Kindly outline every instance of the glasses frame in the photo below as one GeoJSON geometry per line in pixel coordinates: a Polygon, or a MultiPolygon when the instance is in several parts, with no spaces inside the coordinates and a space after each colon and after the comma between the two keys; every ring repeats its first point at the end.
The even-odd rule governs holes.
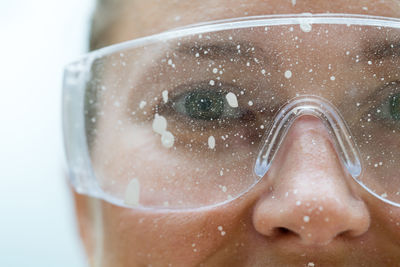
{"type": "MultiPolygon", "coordinates": [[[[317,24],[352,25],[400,28],[400,19],[388,17],[352,14],[294,14],[274,15],[252,16],[226,19],[194,24],[188,26],[177,28],[157,34],[128,41],[113,45],[90,52],[82,56],[73,62],[65,66],[64,73],[62,95],[62,122],[65,153],[69,180],[76,192],[82,194],[101,199],[119,206],[129,207],[124,202],[105,193],[99,185],[91,165],[88,143],[86,138],[84,110],[86,84],[91,78],[91,67],[94,60],[130,48],[141,47],[155,43],[192,35],[216,32],[225,30],[288,25],[317,24]]],[[[362,187],[373,195],[386,203],[400,208],[400,205],[377,195],[364,185],[356,180],[362,187]]],[[[139,209],[155,209],[140,206],[139,209]]],[[[254,185],[241,194],[248,192],[254,185]]]]}

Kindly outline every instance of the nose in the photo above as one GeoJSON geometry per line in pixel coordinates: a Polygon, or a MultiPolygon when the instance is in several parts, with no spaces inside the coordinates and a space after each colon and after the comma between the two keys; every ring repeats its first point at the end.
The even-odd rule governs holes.
{"type": "Polygon", "coordinates": [[[310,116],[304,116],[297,119],[291,127],[274,160],[270,169],[262,179],[267,179],[269,186],[268,192],[264,192],[258,199],[255,206],[252,219],[255,228],[259,233],[268,237],[281,238],[290,236],[302,244],[311,245],[324,245],[329,243],[339,236],[351,238],[359,236],[368,230],[370,223],[370,216],[365,204],[356,194],[352,188],[349,177],[339,160],[337,153],[323,124],[318,118],[310,116]]]}

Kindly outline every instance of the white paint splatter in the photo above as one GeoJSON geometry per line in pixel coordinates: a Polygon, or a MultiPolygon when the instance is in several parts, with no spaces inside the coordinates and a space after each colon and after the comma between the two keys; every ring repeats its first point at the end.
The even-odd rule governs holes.
{"type": "Polygon", "coordinates": [[[125,203],[130,206],[132,206],[134,207],[139,205],[140,193],[140,183],[138,179],[135,178],[131,180],[127,187],[125,194],[125,203]]]}
{"type": "Polygon", "coordinates": [[[139,108],[142,109],[146,106],[147,102],[142,100],[139,104],[139,108]]]}
{"type": "Polygon", "coordinates": [[[208,145],[210,149],[214,149],[215,148],[215,144],[216,142],[214,136],[209,136],[208,141],[208,145]]]}
{"type": "Polygon", "coordinates": [[[162,134],[161,138],[161,142],[163,146],[167,148],[171,148],[173,146],[174,142],[174,137],[172,133],[168,131],[164,131],[162,134]]]}
{"type": "Polygon", "coordinates": [[[209,83],[212,87],[213,86],[215,85],[215,81],[214,80],[210,80],[209,83]]]}
{"type": "Polygon", "coordinates": [[[304,222],[308,223],[310,221],[310,217],[308,216],[304,216],[303,219],[304,222]]]}
{"type": "Polygon", "coordinates": [[[165,89],[162,93],[163,102],[166,103],[168,102],[168,91],[166,90],[165,89]]]}
{"type": "Polygon", "coordinates": [[[309,23],[305,21],[303,21],[300,25],[301,30],[304,32],[310,32],[312,29],[312,25],[309,23]]]}
{"type": "Polygon", "coordinates": [[[287,70],[287,72],[286,70],[284,74],[285,78],[290,79],[292,76],[292,72],[289,70],[287,70]]]}
{"type": "Polygon", "coordinates": [[[296,4],[296,0],[291,0],[292,6],[295,6],[296,4]]]}
{"type": "Polygon", "coordinates": [[[167,122],[165,118],[166,117],[160,116],[162,115],[155,114],[155,115],[152,126],[154,132],[155,132],[161,135],[166,131],[167,127],[167,122]]]}
{"type": "Polygon", "coordinates": [[[336,79],[335,76],[331,76],[330,79],[332,81],[334,81],[336,79]]]}
{"type": "Polygon", "coordinates": [[[226,95],[226,99],[229,105],[234,108],[238,107],[238,103],[237,98],[235,94],[231,92],[230,92],[226,95]]]}
{"type": "Polygon", "coordinates": [[[253,106],[253,101],[250,100],[248,103],[249,106],[253,106]]]}
{"type": "Polygon", "coordinates": [[[227,192],[227,187],[226,186],[222,186],[221,188],[223,192],[227,192]]]}

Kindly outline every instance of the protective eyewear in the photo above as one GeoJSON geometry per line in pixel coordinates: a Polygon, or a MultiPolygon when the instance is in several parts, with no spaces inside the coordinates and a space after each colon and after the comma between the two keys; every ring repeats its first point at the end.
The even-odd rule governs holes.
{"type": "Polygon", "coordinates": [[[63,93],[63,119],[65,146],[71,181],[77,192],[100,198],[124,207],[168,209],[190,209],[223,204],[246,193],[262,179],[266,179],[287,134],[301,116],[310,116],[320,119],[345,173],[371,194],[389,204],[400,207],[400,20],[391,18],[336,14],[312,15],[262,16],[217,21],[181,28],[97,50],[66,66],[63,93]]]}

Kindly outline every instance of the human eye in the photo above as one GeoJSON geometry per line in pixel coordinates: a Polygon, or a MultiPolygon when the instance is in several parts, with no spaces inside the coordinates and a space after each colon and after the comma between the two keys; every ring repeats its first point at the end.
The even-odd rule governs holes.
{"type": "Polygon", "coordinates": [[[380,101],[381,102],[375,109],[373,113],[374,117],[379,121],[389,127],[400,129],[400,85],[397,83],[392,83],[389,87],[389,93],[384,94],[380,101]]]}
{"type": "Polygon", "coordinates": [[[242,114],[243,110],[239,105],[237,101],[237,97],[235,93],[235,88],[224,86],[220,83],[215,87],[203,82],[196,84],[187,86],[186,90],[172,99],[171,104],[173,109],[180,114],[190,120],[201,122],[211,122],[213,121],[221,123],[240,118],[242,114]]]}
{"type": "Polygon", "coordinates": [[[160,104],[158,108],[158,114],[164,117],[167,122],[169,131],[173,134],[179,144],[191,147],[196,146],[207,146],[209,137],[219,140],[219,145],[223,144],[225,150],[236,146],[251,145],[256,145],[261,136],[260,129],[261,120],[256,106],[249,106],[247,98],[241,94],[242,88],[231,84],[220,81],[212,83],[209,80],[180,85],[173,89],[169,94],[168,102],[160,104]]]}

